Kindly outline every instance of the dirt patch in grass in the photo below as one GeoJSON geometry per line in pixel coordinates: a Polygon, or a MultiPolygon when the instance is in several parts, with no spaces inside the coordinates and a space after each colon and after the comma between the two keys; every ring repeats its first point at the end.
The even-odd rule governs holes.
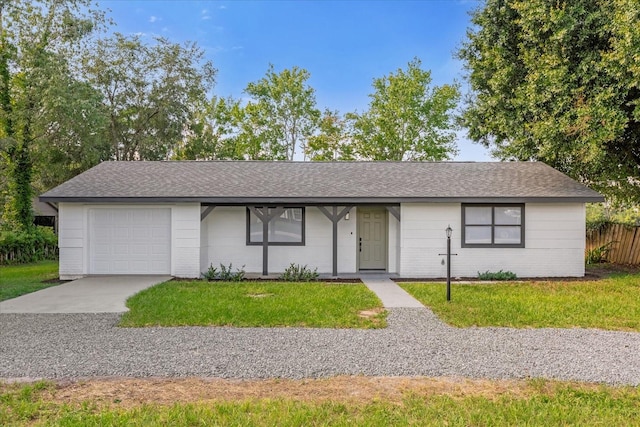
{"type": "Polygon", "coordinates": [[[384,307],[375,308],[363,310],[358,313],[358,316],[365,319],[369,319],[371,321],[376,325],[380,325],[384,320],[386,311],[384,307]]]}
{"type": "Polygon", "coordinates": [[[264,298],[274,296],[274,294],[272,293],[265,293],[251,294],[251,293],[246,295],[249,297],[254,298],[264,298]]]}
{"type": "MultiPolygon", "coordinates": [[[[526,398],[534,394],[552,394],[559,388],[569,384],[540,380],[492,380],[457,378],[398,377],[384,377],[345,376],[323,379],[295,380],[274,379],[260,380],[237,380],[193,378],[177,379],[154,378],[150,379],[110,378],[73,382],[59,382],[44,392],[43,398],[54,403],[75,404],[90,401],[99,405],[129,408],[147,404],[160,405],[170,405],[181,403],[273,399],[287,399],[311,402],[335,401],[354,403],[366,403],[382,400],[400,404],[407,395],[426,397],[437,395],[446,395],[455,398],[478,396],[494,400],[506,395],[516,398],[526,398]]],[[[571,383],[573,387],[595,390],[597,385],[578,383],[571,383]]],[[[0,389],[11,385],[0,385],[0,389]]]]}

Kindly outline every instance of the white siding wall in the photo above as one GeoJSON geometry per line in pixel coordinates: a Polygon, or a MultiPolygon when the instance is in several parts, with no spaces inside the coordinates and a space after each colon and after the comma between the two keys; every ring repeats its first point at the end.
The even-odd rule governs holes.
{"type": "Polygon", "coordinates": [[[400,262],[400,224],[396,218],[389,211],[388,215],[388,273],[397,273],[400,262]]]}
{"type": "Polygon", "coordinates": [[[59,254],[59,274],[61,279],[66,280],[71,280],[81,277],[86,274],[87,256],[88,245],[85,246],[86,241],[87,215],[83,205],[68,203],[59,203],[59,234],[58,238],[59,254]]]}
{"type": "MultiPolygon", "coordinates": [[[[200,228],[200,269],[203,273],[209,266],[208,262],[209,258],[209,249],[208,238],[209,232],[207,224],[208,224],[206,217],[205,220],[201,221],[200,228]]],[[[205,211],[206,207],[201,207],[201,215],[205,211]]],[[[211,211],[208,215],[209,216],[213,214],[211,211]]]]}
{"type": "MultiPolygon", "coordinates": [[[[215,266],[232,263],[234,267],[243,267],[247,273],[262,273],[262,246],[246,246],[246,207],[216,207],[202,223],[202,228],[208,230],[206,237],[208,258],[201,263],[201,271],[206,270],[211,263],[215,266]]],[[[332,223],[315,207],[305,207],[306,234],[304,246],[269,246],[269,273],[280,273],[292,263],[306,265],[312,269],[317,268],[319,273],[332,273],[332,223]]],[[[338,273],[352,273],[356,271],[356,211],[354,207],[351,211],[351,219],[347,221],[343,219],[338,223],[338,273]]]]}
{"type": "Polygon", "coordinates": [[[478,272],[503,270],[515,272],[519,277],[541,277],[584,276],[585,212],[584,204],[578,203],[554,204],[530,203],[525,205],[525,248],[461,248],[461,205],[454,203],[450,204],[403,204],[401,208],[401,255],[400,274],[405,277],[446,277],[446,267],[441,261],[447,257],[437,255],[446,252],[445,228],[450,224],[453,229],[452,252],[459,254],[452,257],[452,276],[457,277],[476,277],[478,272]]]}
{"type": "Polygon", "coordinates": [[[172,250],[171,254],[172,258],[172,276],[194,278],[200,276],[200,239],[201,235],[200,230],[201,223],[200,218],[200,203],[193,203],[191,204],[181,204],[172,206],[172,250]]]}
{"type": "Polygon", "coordinates": [[[171,238],[172,242],[171,255],[171,275],[178,277],[198,277],[200,273],[200,203],[168,205],[134,205],[59,203],[59,218],[60,277],[65,280],[78,278],[88,274],[89,228],[88,219],[89,209],[98,207],[130,209],[138,207],[154,207],[171,208],[171,238]]]}

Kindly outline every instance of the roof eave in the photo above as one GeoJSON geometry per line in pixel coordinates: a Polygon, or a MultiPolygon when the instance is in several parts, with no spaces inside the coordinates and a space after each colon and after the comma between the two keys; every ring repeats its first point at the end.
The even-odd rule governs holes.
{"type": "Polygon", "coordinates": [[[210,205],[258,205],[262,204],[279,205],[324,205],[331,204],[346,205],[369,204],[428,203],[595,203],[604,201],[604,197],[599,195],[587,196],[532,197],[497,197],[493,196],[485,197],[357,197],[211,197],[76,197],[48,196],[44,195],[38,199],[43,202],[96,203],[121,203],[126,204],[137,203],[146,204],[169,203],[200,203],[210,205]]]}

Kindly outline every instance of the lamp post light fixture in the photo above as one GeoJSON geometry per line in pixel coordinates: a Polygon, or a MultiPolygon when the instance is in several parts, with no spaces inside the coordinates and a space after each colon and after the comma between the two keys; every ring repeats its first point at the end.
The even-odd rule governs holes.
{"type": "Polygon", "coordinates": [[[447,240],[447,277],[446,300],[450,303],[451,297],[451,243],[452,229],[449,224],[445,231],[446,232],[447,240]]]}

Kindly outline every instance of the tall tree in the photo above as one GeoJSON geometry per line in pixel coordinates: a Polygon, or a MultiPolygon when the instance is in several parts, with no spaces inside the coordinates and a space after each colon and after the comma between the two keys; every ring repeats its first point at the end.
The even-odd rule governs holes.
{"type": "Polygon", "coordinates": [[[640,202],[640,61],[640,3],[636,0],[487,0],[484,6],[476,11],[472,18],[473,28],[468,31],[467,40],[457,54],[465,63],[472,92],[464,111],[462,124],[467,127],[471,138],[492,149],[494,155],[501,159],[541,160],[620,201],[640,202]]]}
{"type": "Polygon", "coordinates": [[[243,160],[246,155],[244,147],[238,142],[238,135],[240,128],[240,124],[244,118],[244,111],[239,101],[231,98],[220,98],[214,96],[201,111],[196,112],[187,132],[184,136],[181,146],[175,157],[176,159],[191,160],[213,160],[224,159],[243,160]]]}
{"type": "Polygon", "coordinates": [[[301,148],[304,153],[308,137],[314,133],[321,112],[316,108],[315,93],[314,89],[306,83],[310,77],[309,71],[295,67],[276,73],[271,64],[265,77],[256,82],[249,83],[244,92],[252,98],[245,108],[245,118],[243,122],[241,140],[248,148],[249,157],[263,159],[288,160],[294,160],[297,148],[301,148]]]}
{"type": "Polygon", "coordinates": [[[32,228],[33,216],[31,202],[33,192],[31,187],[34,166],[33,147],[57,132],[48,120],[48,114],[56,108],[60,100],[57,84],[66,79],[57,77],[66,76],[72,79],[67,59],[73,56],[88,34],[103,23],[103,13],[92,9],[90,0],[44,0],[36,2],[13,0],[0,2],[0,123],[0,133],[4,171],[7,175],[4,204],[3,221],[5,225],[27,229],[32,228]]]}
{"type": "Polygon", "coordinates": [[[213,85],[216,71],[210,61],[204,61],[204,53],[195,43],[175,44],[163,38],[156,38],[152,44],[145,44],[139,36],[125,36],[116,33],[114,36],[97,41],[92,51],[86,53],[83,60],[83,71],[89,83],[102,93],[104,107],[108,113],[108,129],[104,137],[109,143],[113,157],[122,160],[161,160],[170,158],[178,149],[187,125],[196,119],[196,115],[205,105],[207,92],[213,85]]]}
{"type": "Polygon", "coordinates": [[[348,116],[353,120],[355,149],[359,157],[368,160],[425,160],[436,161],[448,159],[456,152],[454,131],[456,127],[452,114],[459,98],[459,90],[457,84],[449,84],[431,87],[431,72],[421,69],[421,61],[417,58],[408,63],[407,70],[399,69],[394,73],[373,80],[374,93],[369,95],[371,99],[368,110],[362,114],[353,113],[348,116]]]}
{"type": "Polygon", "coordinates": [[[355,160],[354,147],[352,143],[349,131],[349,121],[342,117],[337,111],[332,111],[326,108],[319,122],[318,128],[318,132],[308,138],[306,154],[309,159],[313,161],[320,161],[355,160]]]}

